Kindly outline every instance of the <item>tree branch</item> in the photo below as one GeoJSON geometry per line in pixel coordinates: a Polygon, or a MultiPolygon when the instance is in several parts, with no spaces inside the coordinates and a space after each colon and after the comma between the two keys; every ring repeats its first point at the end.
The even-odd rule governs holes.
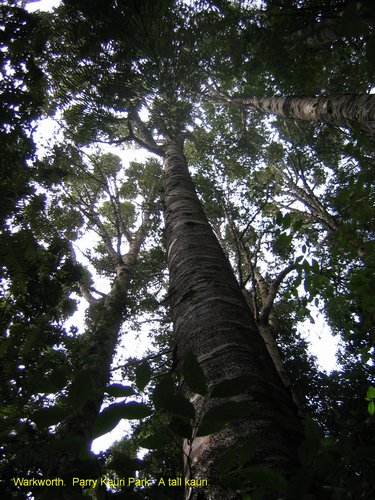
{"type": "Polygon", "coordinates": [[[272,310],[273,304],[276,296],[278,292],[280,286],[283,280],[290,272],[296,268],[295,264],[292,263],[281,271],[271,283],[272,284],[268,287],[264,279],[258,271],[256,271],[256,275],[259,288],[263,287],[263,291],[267,290],[267,294],[265,296],[264,294],[265,300],[263,300],[263,294],[261,290],[262,302],[263,306],[259,316],[260,320],[264,323],[268,323],[269,317],[272,310]],[[258,280],[258,275],[260,280],[264,280],[260,283],[258,280]]]}

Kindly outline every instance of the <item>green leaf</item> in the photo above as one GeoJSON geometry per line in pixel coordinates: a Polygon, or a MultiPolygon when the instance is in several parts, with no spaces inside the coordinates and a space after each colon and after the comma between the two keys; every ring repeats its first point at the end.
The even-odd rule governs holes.
{"type": "Polygon", "coordinates": [[[290,227],[292,220],[291,214],[290,213],[286,213],[283,219],[282,225],[284,229],[288,229],[290,227]]]}
{"type": "Polygon", "coordinates": [[[316,259],[312,259],[311,263],[311,267],[313,272],[318,273],[320,271],[320,267],[318,261],[316,259]]]}
{"type": "Polygon", "coordinates": [[[308,260],[304,260],[302,264],[303,269],[307,272],[310,272],[311,268],[310,262],[308,260]]]}
{"type": "Polygon", "coordinates": [[[118,404],[113,404],[105,408],[97,417],[94,423],[93,430],[92,429],[93,438],[96,438],[113,430],[118,424],[122,418],[121,410],[123,405],[120,403],[116,403],[118,404]]]}
{"type": "Polygon", "coordinates": [[[293,234],[288,234],[284,232],[283,232],[276,238],[275,242],[278,248],[285,248],[289,246],[293,238],[293,234]]]}
{"type": "Polygon", "coordinates": [[[306,498],[305,495],[307,495],[310,490],[312,484],[314,479],[314,471],[310,468],[300,468],[296,474],[289,480],[288,489],[288,493],[291,492],[290,498],[306,498]]]}
{"type": "Polygon", "coordinates": [[[220,478],[220,483],[227,489],[231,491],[238,490],[240,490],[243,485],[243,480],[233,474],[229,474],[220,478]]]}
{"type": "Polygon", "coordinates": [[[129,456],[119,452],[114,452],[112,460],[109,462],[108,467],[125,476],[133,476],[135,471],[145,468],[145,462],[139,459],[130,457],[129,456]]]}
{"type": "Polygon", "coordinates": [[[311,281],[310,276],[307,275],[305,279],[304,280],[304,284],[303,282],[305,292],[307,292],[307,293],[311,291],[311,281]]]}
{"type": "Polygon", "coordinates": [[[294,284],[295,288],[298,288],[302,282],[302,276],[303,275],[299,274],[296,279],[294,284]]]}
{"type": "Polygon", "coordinates": [[[93,385],[92,381],[91,376],[88,370],[83,370],[76,376],[71,385],[69,390],[68,399],[69,404],[75,409],[81,408],[91,396],[93,392],[93,385]]]}
{"type": "Polygon", "coordinates": [[[234,420],[240,418],[248,416],[253,410],[253,406],[250,401],[234,402],[230,401],[214,407],[209,409],[204,416],[202,423],[213,421],[217,421],[226,422],[234,420]]]}
{"type": "Polygon", "coordinates": [[[208,421],[210,422],[205,421],[207,422],[202,422],[202,423],[198,428],[196,434],[197,437],[202,436],[213,434],[220,431],[225,427],[226,423],[221,421],[208,421]]]}
{"type": "Polygon", "coordinates": [[[32,414],[31,419],[38,427],[43,428],[58,424],[60,422],[67,416],[68,412],[66,409],[58,406],[43,408],[39,410],[32,414]]]}
{"type": "Polygon", "coordinates": [[[375,387],[373,386],[369,386],[367,390],[366,397],[365,399],[368,401],[375,399],[375,387]]]}
{"type": "Polygon", "coordinates": [[[366,13],[370,14],[373,16],[375,16],[375,5],[373,1],[374,0],[361,0],[361,5],[364,11],[365,9],[366,13]]]}
{"type": "Polygon", "coordinates": [[[48,444],[48,453],[57,453],[61,454],[62,452],[77,453],[83,448],[84,444],[80,438],[76,437],[66,437],[56,440],[48,444]]]}
{"type": "Polygon", "coordinates": [[[303,219],[297,219],[293,224],[293,230],[294,232],[298,232],[302,227],[304,224],[304,223],[303,219]]]}
{"type": "Polygon", "coordinates": [[[276,215],[276,224],[280,226],[281,224],[282,226],[283,216],[283,215],[281,211],[278,211],[276,215]]]}
{"type": "Polygon", "coordinates": [[[315,461],[317,456],[321,449],[321,442],[313,438],[306,438],[302,443],[298,451],[298,455],[302,464],[307,467],[311,467],[315,461]]]}
{"type": "Polygon", "coordinates": [[[116,397],[126,397],[131,396],[135,394],[135,391],[129,386],[125,386],[121,384],[112,384],[111,385],[107,387],[106,391],[109,396],[116,397]]]}
{"type": "Polygon", "coordinates": [[[178,419],[173,419],[170,423],[170,428],[174,434],[184,438],[191,439],[193,430],[191,426],[185,422],[182,421],[178,419]]]}
{"type": "Polygon", "coordinates": [[[221,398],[222,397],[228,397],[240,394],[249,388],[251,382],[253,382],[252,378],[245,376],[241,376],[231,379],[222,381],[218,384],[213,387],[210,394],[211,397],[221,398]]]}
{"type": "Polygon", "coordinates": [[[176,415],[184,417],[188,419],[195,419],[195,408],[189,400],[183,396],[178,394],[179,395],[172,395],[162,401],[162,407],[166,410],[176,415]]]}
{"type": "Polygon", "coordinates": [[[165,448],[167,444],[171,441],[170,436],[165,432],[160,432],[157,434],[155,434],[145,438],[140,441],[139,444],[142,448],[151,449],[156,449],[165,448]]]}
{"type": "Polygon", "coordinates": [[[344,34],[351,36],[360,35],[364,35],[368,34],[369,30],[369,26],[362,20],[358,9],[357,8],[357,1],[350,1],[346,6],[344,10],[341,18],[342,22],[342,29],[344,34]]]}
{"type": "Polygon", "coordinates": [[[238,458],[237,449],[235,448],[230,448],[224,452],[218,464],[218,471],[222,474],[227,472],[234,468],[237,464],[238,462],[238,458]]]}
{"type": "Polygon", "coordinates": [[[373,400],[369,402],[368,407],[368,413],[372,416],[374,415],[375,411],[375,404],[373,400]]]}
{"type": "Polygon", "coordinates": [[[287,481],[283,475],[273,470],[262,467],[253,466],[240,471],[240,475],[245,478],[250,480],[257,486],[266,487],[264,488],[282,493],[282,492],[286,491],[287,485],[287,481]]]}
{"type": "Polygon", "coordinates": [[[170,397],[174,395],[175,387],[171,376],[168,374],[163,377],[158,384],[154,389],[153,394],[153,399],[154,403],[157,408],[164,408],[163,403],[169,399],[170,397]]]}
{"type": "Polygon", "coordinates": [[[370,68],[374,69],[375,65],[375,33],[374,33],[368,38],[366,46],[366,57],[370,68]]]}
{"type": "Polygon", "coordinates": [[[142,419],[147,417],[152,414],[152,409],[144,403],[140,403],[132,401],[128,403],[121,405],[121,414],[122,418],[127,419],[142,419]]]}
{"type": "Polygon", "coordinates": [[[198,394],[202,395],[206,394],[207,390],[204,373],[195,355],[191,351],[185,356],[182,368],[182,374],[187,385],[192,391],[198,394]]]}
{"type": "Polygon", "coordinates": [[[259,444],[259,436],[252,436],[248,438],[247,438],[243,444],[239,449],[239,461],[240,465],[244,465],[251,460],[252,460],[255,454],[259,444]]]}
{"type": "Polygon", "coordinates": [[[306,439],[307,438],[320,442],[323,438],[324,440],[324,434],[321,428],[317,422],[310,417],[306,417],[304,421],[304,427],[306,439]]]}
{"type": "Polygon", "coordinates": [[[67,375],[65,370],[57,368],[47,375],[42,377],[41,378],[40,374],[30,376],[28,380],[28,384],[31,389],[34,393],[55,393],[59,391],[64,388],[67,383],[67,375]]]}
{"type": "Polygon", "coordinates": [[[135,382],[138,389],[138,390],[143,391],[143,390],[149,382],[151,378],[152,372],[150,365],[145,361],[136,367],[136,378],[135,382]]]}

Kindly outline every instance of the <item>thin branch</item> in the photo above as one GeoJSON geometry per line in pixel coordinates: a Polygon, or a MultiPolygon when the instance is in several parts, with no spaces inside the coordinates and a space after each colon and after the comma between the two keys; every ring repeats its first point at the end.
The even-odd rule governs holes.
{"type": "Polygon", "coordinates": [[[267,323],[269,319],[270,313],[271,313],[274,301],[277,294],[280,286],[284,278],[292,271],[297,267],[292,263],[281,271],[272,282],[268,289],[268,292],[260,314],[260,320],[265,323],[267,323]]]}
{"type": "Polygon", "coordinates": [[[134,112],[131,117],[135,125],[143,138],[138,137],[134,132],[133,125],[130,119],[128,123],[129,132],[129,136],[142,147],[159,156],[162,156],[164,152],[164,148],[156,143],[151,133],[140,118],[137,112],[134,112]]]}

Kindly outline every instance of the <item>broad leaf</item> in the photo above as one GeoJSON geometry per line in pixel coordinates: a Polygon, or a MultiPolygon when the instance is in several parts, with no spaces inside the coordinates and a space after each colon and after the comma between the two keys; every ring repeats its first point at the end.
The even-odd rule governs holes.
{"type": "Polygon", "coordinates": [[[143,391],[143,390],[149,382],[151,378],[152,372],[150,365],[145,361],[136,367],[136,378],[135,382],[138,389],[138,390],[143,391]]]}
{"type": "Polygon", "coordinates": [[[54,407],[49,407],[38,410],[30,417],[35,422],[38,427],[42,428],[47,427],[58,424],[60,422],[66,417],[68,413],[66,409],[58,406],[52,406],[54,407]]]}
{"type": "Polygon", "coordinates": [[[92,380],[90,374],[87,370],[85,370],[78,373],[71,385],[69,390],[68,399],[69,404],[75,409],[81,408],[91,396],[93,392],[93,387],[92,380]]]}
{"type": "Polygon", "coordinates": [[[165,375],[160,381],[153,391],[153,400],[156,407],[159,408],[163,407],[163,403],[169,399],[170,397],[174,395],[175,389],[172,379],[170,375],[165,375]]]}
{"type": "Polygon", "coordinates": [[[257,436],[252,436],[246,439],[241,447],[240,447],[238,452],[239,456],[239,462],[242,466],[243,465],[250,461],[254,456],[258,447],[259,443],[259,436],[255,435],[257,436]]]}
{"type": "Polygon", "coordinates": [[[122,414],[122,403],[113,404],[105,408],[97,417],[94,424],[92,432],[94,439],[113,430],[118,424],[123,417],[122,414]]]}
{"type": "Polygon", "coordinates": [[[239,471],[242,478],[248,479],[257,486],[265,487],[267,489],[282,493],[286,490],[288,484],[284,476],[276,471],[262,467],[250,467],[239,471]]]}
{"type": "Polygon", "coordinates": [[[156,449],[165,448],[166,446],[170,441],[170,436],[165,432],[159,432],[161,433],[154,434],[141,440],[139,444],[142,448],[151,449],[156,449]]]}
{"type": "Polygon", "coordinates": [[[245,376],[241,376],[232,379],[224,380],[212,388],[210,395],[212,397],[220,398],[223,397],[229,397],[235,395],[240,394],[246,390],[249,389],[250,383],[254,381],[253,378],[245,376]]]}
{"type": "Polygon", "coordinates": [[[225,473],[227,472],[236,466],[238,461],[238,452],[236,448],[230,448],[223,453],[222,457],[221,457],[218,465],[218,469],[220,473],[225,473]]]}
{"type": "Polygon", "coordinates": [[[204,373],[200,365],[197,360],[196,356],[190,351],[185,357],[182,368],[182,372],[185,382],[189,388],[194,392],[201,395],[206,395],[207,390],[204,373]]]}
{"type": "Polygon", "coordinates": [[[109,396],[116,397],[126,397],[134,395],[135,393],[134,389],[133,389],[129,386],[125,386],[121,384],[112,384],[111,385],[107,387],[106,391],[109,396]]]}
{"type": "Polygon", "coordinates": [[[213,421],[217,421],[228,422],[240,418],[245,417],[250,415],[253,409],[253,404],[249,401],[235,402],[227,402],[209,409],[205,415],[202,423],[213,421]]]}
{"type": "Polygon", "coordinates": [[[191,439],[193,430],[191,426],[185,422],[182,421],[178,419],[173,419],[170,423],[170,427],[173,433],[179,436],[184,438],[191,439]]]}
{"type": "Polygon", "coordinates": [[[226,423],[221,421],[215,420],[213,421],[203,421],[201,425],[198,428],[196,433],[196,437],[209,435],[220,431],[225,427],[226,423]]]}
{"type": "Polygon", "coordinates": [[[122,418],[129,419],[140,419],[148,417],[152,414],[152,409],[144,403],[133,402],[129,402],[129,403],[121,405],[121,414],[122,418]]]}
{"type": "Polygon", "coordinates": [[[193,405],[188,399],[181,395],[172,395],[162,401],[162,407],[166,410],[176,415],[190,419],[194,419],[195,415],[195,410],[193,405]]]}

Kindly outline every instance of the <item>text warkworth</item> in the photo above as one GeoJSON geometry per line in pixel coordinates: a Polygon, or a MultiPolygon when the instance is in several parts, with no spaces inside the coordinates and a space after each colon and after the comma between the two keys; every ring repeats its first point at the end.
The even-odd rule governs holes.
{"type": "Polygon", "coordinates": [[[208,486],[208,479],[190,479],[179,477],[174,478],[166,477],[162,477],[158,479],[151,479],[131,477],[121,478],[113,478],[104,476],[102,477],[89,479],[85,478],[73,477],[68,481],[59,477],[51,478],[32,478],[16,477],[12,478],[13,486],[24,487],[63,487],[68,485],[77,486],[85,488],[96,488],[99,486],[105,486],[111,488],[130,487],[128,486],[141,487],[149,487],[154,485],[158,486],[183,487],[204,487],[208,486]]]}

